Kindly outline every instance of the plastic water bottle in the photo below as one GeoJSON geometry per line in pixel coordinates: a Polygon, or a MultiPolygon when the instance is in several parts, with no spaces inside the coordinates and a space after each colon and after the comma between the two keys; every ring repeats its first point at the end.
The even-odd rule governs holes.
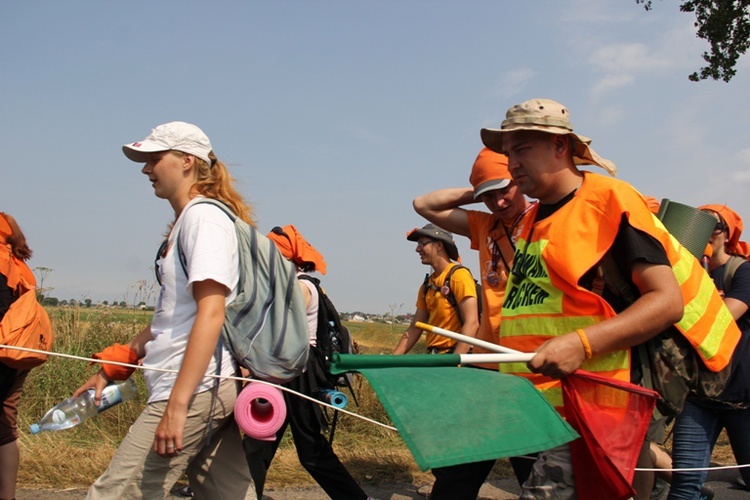
{"type": "Polygon", "coordinates": [[[70,428],[79,424],[88,418],[96,415],[124,401],[131,399],[137,392],[135,384],[131,379],[127,380],[109,383],[103,390],[100,404],[98,408],[94,403],[94,390],[90,389],[76,397],[68,398],[49,410],[39,422],[31,425],[30,430],[33,435],[43,431],[55,431],[70,428]]]}

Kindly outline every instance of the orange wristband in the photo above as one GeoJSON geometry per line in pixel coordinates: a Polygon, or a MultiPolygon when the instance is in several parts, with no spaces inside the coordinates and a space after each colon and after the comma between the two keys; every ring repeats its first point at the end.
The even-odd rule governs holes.
{"type": "MultiPolygon", "coordinates": [[[[137,353],[128,346],[117,343],[107,348],[101,352],[93,354],[91,358],[107,361],[114,361],[122,363],[137,364],[138,360],[137,353]]],[[[124,380],[130,377],[135,370],[133,367],[128,367],[105,363],[100,363],[102,369],[110,380],[124,380]]]]}
{"type": "Polygon", "coordinates": [[[583,329],[577,329],[576,331],[583,345],[584,350],[586,359],[590,359],[593,357],[593,353],[590,344],[586,335],[583,329]]]}

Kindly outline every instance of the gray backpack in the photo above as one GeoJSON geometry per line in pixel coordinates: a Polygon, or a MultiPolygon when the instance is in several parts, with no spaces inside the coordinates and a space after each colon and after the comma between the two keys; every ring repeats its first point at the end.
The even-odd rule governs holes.
{"type": "MultiPolygon", "coordinates": [[[[194,204],[208,203],[219,207],[234,222],[239,246],[239,263],[240,269],[237,296],[226,308],[226,315],[221,334],[222,339],[239,364],[250,370],[255,377],[274,383],[286,382],[301,374],[307,363],[309,352],[309,336],[306,317],[306,308],[293,265],[281,255],[274,243],[234,214],[228,206],[217,200],[206,198],[194,204]]],[[[177,249],[180,262],[187,276],[186,258],[180,247],[178,236],[177,249]]]]}

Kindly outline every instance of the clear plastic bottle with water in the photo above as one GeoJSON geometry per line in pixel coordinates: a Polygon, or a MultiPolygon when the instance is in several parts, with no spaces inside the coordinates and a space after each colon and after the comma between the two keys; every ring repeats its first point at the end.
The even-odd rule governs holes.
{"type": "Polygon", "coordinates": [[[94,405],[94,390],[90,389],[76,397],[68,398],[49,410],[39,422],[31,425],[30,430],[33,435],[43,431],[55,431],[70,428],[79,424],[88,418],[96,415],[124,401],[131,399],[137,392],[135,384],[130,378],[124,381],[112,382],[103,389],[101,401],[99,406],[94,405]]]}

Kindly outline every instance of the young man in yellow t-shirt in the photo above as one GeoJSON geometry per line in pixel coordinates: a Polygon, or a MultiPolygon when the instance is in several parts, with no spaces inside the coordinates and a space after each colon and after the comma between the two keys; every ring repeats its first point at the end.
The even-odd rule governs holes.
{"type": "MultiPolygon", "coordinates": [[[[411,323],[393,352],[395,354],[404,354],[410,351],[424,332],[415,326],[418,321],[473,337],[475,337],[479,324],[478,306],[475,283],[470,271],[464,267],[453,272],[449,284],[446,279],[459,258],[456,245],[450,233],[432,224],[428,224],[421,229],[415,229],[407,234],[407,240],[417,242],[416,250],[420,257],[422,264],[432,266],[433,272],[419,290],[416,306],[417,308],[411,323]],[[450,303],[447,296],[451,293],[454,295],[458,310],[450,303]]],[[[470,345],[428,332],[426,337],[428,352],[437,354],[450,353],[464,354],[469,351],[470,345]]]]}

